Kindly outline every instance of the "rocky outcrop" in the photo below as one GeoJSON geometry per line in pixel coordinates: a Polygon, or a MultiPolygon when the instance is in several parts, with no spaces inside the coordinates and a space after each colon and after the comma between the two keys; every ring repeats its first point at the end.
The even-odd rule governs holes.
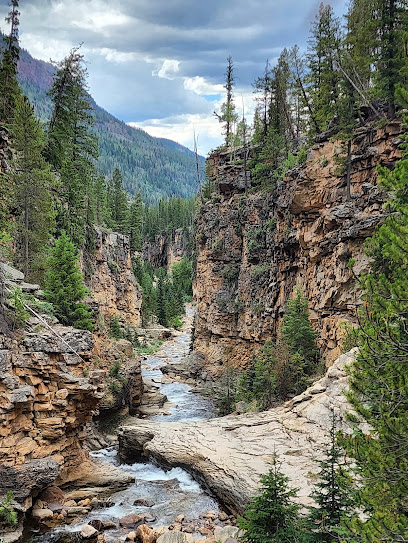
{"type": "Polygon", "coordinates": [[[286,305],[296,286],[300,285],[309,302],[312,323],[319,335],[319,343],[329,363],[339,355],[339,343],[344,331],[340,323],[354,320],[356,305],[361,304],[361,293],[353,276],[367,269],[368,261],[363,249],[364,241],[383,220],[384,195],[377,185],[377,165],[392,167],[399,156],[400,122],[394,121],[381,128],[365,127],[356,131],[352,145],[351,198],[347,196],[346,177],[341,166],[344,148],[339,142],[327,141],[315,145],[310,149],[305,164],[292,170],[272,189],[257,190],[251,186],[250,172],[245,172],[242,160],[227,153],[212,155],[208,161],[210,174],[216,185],[215,193],[201,208],[196,222],[197,244],[197,270],[195,288],[198,315],[195,327],[195,349],[206,355],[208,369],[216,373],[220,365],[227,362],[243,367],[253,352],[268,339],[276,337],[286,305]],[[352,271],[348,263],[351,257],[356,261],[352,271]]]}
{"type": "Polygon", "coordinates": [[[348,385],[344,365],[352,363],[355,358],[356,349],[338,359],[322,378],[303,393],[281,406],[262,413],[251,413],[195,422],[153,422],[139,421],[122,427],[119,434],[120,454],[123,460],[132,462],[135,458],[152,457],[165,464],[172,466],[181,466],[192,472],[201,481],[234,513],[241,513],[259,486],[259,475],[268,471],[274,452],[282,465],[282,470],[291,480],[293,485],[299,488],[298,499],[302,505],[311,504],[310,493],[314,472],[318,471],[316,460],[328,438],[328,431],[331,427],[333,412],[341,418],[347,406],[344,390],[348,385]]]}
{"type": "Polygon", "coordinates": [[[174,263],[178,263],[185,257],[190,257],[192,252],[192,234],[191,230],[177,229],[173,233],[156,236],[155,240],[151,242],[145,240],[143,250],[143,259],[150,262],[154,268],[165,267],[170,273],[174,263]]]}
{"type": "Polygon", "coordinates": [[[95,233],[94,239],[95,249],[91,254],[84,255],[82,266],[84,271],[86,283],[91,292],[91,303],[98,314],[108,323],[113,314],[122,322],[132,326],[137,326],[141,323],[140,311],[142,300],[142,294],[140,288],[137,284],[132,271],[129,241],[129,237],[113,232],[107,232],[98,227],[94,227],[95,233]]]}
{"type": "Polygon", "coordinates": [[[65,474],[83,462],[86,456],[82,446],[86,436],[84,426],[91,418],[102,395],[102,389],[92,370],[91,355],[93,340],[90,332],[56,325],[54,328],[59,337],[47,330],[25,333],[18,341],[0,336],[0,453],[1,475],[0,492],[13,491],[15,497],[25,509],[31,506],[31,497],[48,485],[58,476],[63,479],[65,474]]]}

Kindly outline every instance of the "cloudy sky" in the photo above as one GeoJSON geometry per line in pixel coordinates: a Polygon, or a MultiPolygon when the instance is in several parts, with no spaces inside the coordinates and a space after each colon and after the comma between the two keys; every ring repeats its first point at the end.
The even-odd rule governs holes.
{"type": "MultiPolygon", "coordinates": [[[[240,109],[243,101],[248,114],[252,109],[252,81],[262,73],[267,58],[273,64],[283,48],[298,44],[301,48],[305,48],[310,25],[320,3],[315,0],[26,0],[20,0],[20,44],[37,58],[45,60],[60,60],[76,45],[83,43],[82,49],[88,64],[90,90],[97,103],[122,120],[141,127],[154,136],[167,137],[192,148],[193,129],[198,133],[200,154],[204,154],[221,143],[220,126],[212,113],[218,111],[223,98],[223,81],[227,55],[232,55],[235,67],[236,83],[235,97],[240,109]]],[[[347,0],[331,0],[338,16],[346,11],[347,0]]],[[[8,10],[8,1],[1,0],[0,16],[3,20],[8,10]]],[[[1,27],[6,33],[8,29],[5,22],[1,27]]]]}

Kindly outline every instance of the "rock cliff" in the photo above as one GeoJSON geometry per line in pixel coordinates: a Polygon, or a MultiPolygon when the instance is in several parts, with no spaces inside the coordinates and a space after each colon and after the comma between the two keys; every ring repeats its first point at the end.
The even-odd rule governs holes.
{"type": "Polygon", "coordinates": [[[190,257],[192,252],[192,246],[191,241],[192,235],[191,231],[187,231],[184,229],[178,229],[171,233],[159,236],[157,236],[153,242],[144,241],[143,259],[150,262],[154,268],[164,267],[170,272],[174,263],[180,262],[185,256],[190,257]]]}
{"type": "Polygon", "coordinates": [[[342,356],[328,369],[325,376],[300,395],[280,406],[261,413],[247,413],[203,421],[173,422],[139,421],[122,427],[119,434],[120,454],[123,460],[132,462],[135,458],[152,457],[169,466],[182,466],[191,472],[201,481],[234,513],[242,513],[246,505],[259,486],[259,475],[267,472],[274,453],[282,464],[282,471],[290,478],[292,485],[299,488],[298,498],[301,505],[311,505],[310,492],[318,468],[316,461],[328,440],[328,432],[331,427],[333,411],[339,419],[341,427],[347,430],[342,417],[348,406],[344,392],[347,387],[346,365],[355,361],[356,349],[342,356]]]}
{"type": "Polygon", "coordinates": [[[216,188],[210,200],[202,206],[196,221],[197,245],[197,270],[195,288],[198,315],[195,327],[195,349],[206,355],[208,369],[214,372],[227,361],[236,366],[245,365],[253,351],[278,332],[287,300],[299,284],[309,301],[312,323],[319,335],[320,345],[329,363],[339,355],[339,342],[344,330],[339,323],[354,320],[356,305],[361,304],[361,294],[348,264],[351,257],[355,259],[353,272],[358,274],[367,269],[368,261],[363,249],[364,241],[383,220],[384,195],[377,185],[377,165],[392,167],[399,156],[400,121],[393,121],[382,128],[364,127],[355,132],[352,144],[351,197],[347,196],[346,177],[341,167],[344,148],[339,142],[327,141],[314,145],[309,151],[306,162],[288,173],[273,190],[257,190],[251,187],[250,172],[246,173],[239,153],[234,157],[227,153],[215,154],[208,159],[209,171],[216,188]]]}
{"type": "Polygon", "coordinates": [[[0,471],[1,493],[12,490],[15,498],[25,509],[31,507],[31,496],[50,484],[59,476],[61,480],[71,470],[82,463],[86,456],[83,446],[86,435],[83,428],[91,418],[103,393],[97,378],[89,367],[93,342],[91,333],[57,325],[55,329],[59,337],[46,330],[38,332],[28,332],[17,339],[0,336],[0,471]]]}
{"type": "Polygon", "coordinates": [[[120,321],[132,326],[138,326],[141,320],[140,311],[142,300],[142,294],[140,288],[137,284],[132,271],[129,241],[127,236],[112,232],[107,232],[95,226],[94,231],[94,249],[91,253],[83,255],[82,264],[86,283],[90,290],[94,308],[107,323],[113,315],[117,315],[120,321]]]}

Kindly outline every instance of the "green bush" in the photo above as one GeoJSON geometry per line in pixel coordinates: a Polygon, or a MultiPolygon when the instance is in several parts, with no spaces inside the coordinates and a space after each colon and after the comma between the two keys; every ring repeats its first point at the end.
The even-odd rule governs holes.
{"type": "Polygon", "coordinates": [[[12,491],[8,491],[3,499],[0,503],[0,518],[2,518],[7,525],[13,527],[17,525],[18,521],[17,512],[14,510],[13,503],[14,496],[12,491]]]}
{"type": "Polygon", "coordinates": [[[119,374],[121,367],[121,365],[119,361],[115,361],[115,362],[111,367],[109,371],[109,375],[112,377],[117,377],[119,374]]]}

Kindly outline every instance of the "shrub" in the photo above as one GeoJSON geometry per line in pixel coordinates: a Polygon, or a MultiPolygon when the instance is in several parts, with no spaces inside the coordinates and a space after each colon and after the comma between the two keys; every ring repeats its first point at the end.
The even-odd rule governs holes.
{"type": "Polygon", "coordinates": [[[14,509],[13,504],[13,500],[14,496],[12,491],[8,491],[4,499],[0,503],[0,518],[3,518],[6,524],[13,527],[17,525],[18,521],[17,513],[14,509]]]}

